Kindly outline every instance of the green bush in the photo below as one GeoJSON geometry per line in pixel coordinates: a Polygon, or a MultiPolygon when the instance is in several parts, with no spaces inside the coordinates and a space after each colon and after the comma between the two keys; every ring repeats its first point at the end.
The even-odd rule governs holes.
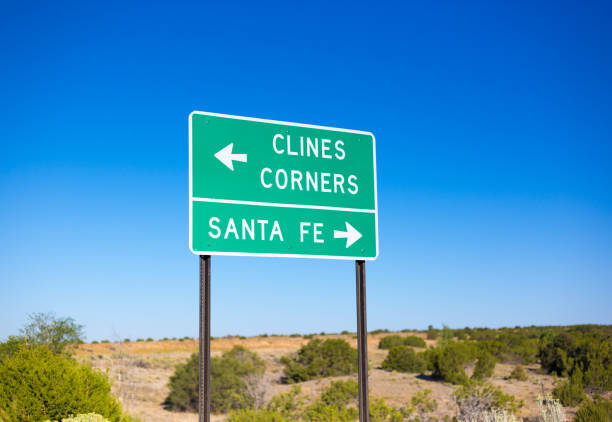
{"type": "Polygon", "coordinates": [[[512,371],[509,376],[509,379],[512,379],[520,381],[527,381],[528,378],[527,373],[525,369],[522,365],[516,365],[512,371]]]}
{"type": "Polygon", "coordinates": [[[574,422],[608,422],[612,421],[612,400],[601,399],[594,400],[585,400],[578,410],[574,419],[574,422]]]}
{"type": "Polygon", "coordinates": [[[315,339],[300,348],[296,355],[281,357],[281,362],[285,367],[284,371],[287,378],[287,382],[298,382],[305,381],[317,378],[342,375],[348,375],[357,371],[357,350],[353,348],[344,339],[328,339],[324,341],[319,339],[315,339]]]}
{"type": "Polygon", "coordinates": [[[578,368],[572,375],[569,380],[565,381],[556,387],[553,391],[553,397],[557,399],[565,406],[573,407],[579,405],[586,397],[583,387],[582,378],[582,373],[578,368]]]}
{"type": "Polygon", "coordinates": [[[404,343],[406,346],[419,347],[423,348],[427,347],[426,342],[420,337],[413,335],[404,338],[404,343]]]}
{"type": "Polygon", "coordinates": [[[404,346],[420,347],[425,348],[426,344],[424,340],[417,336],[412,335],[412,336],[403,337],[398,335],[390,335],[382,338],[379,342],[379,349],[389,350],[394,347],[406,345],[404,346]]]}
{"type": "Polygon", "coordinates": [[[404,337],[402,337],[398,335],[389,335],[391,336],[386,336],[381,339],[378,346],[380,350],[381,349],[388,350],[394,347],[405,345],[405,342],[404,337]]]}
{"type": "Polygon", "coordinates": [[[395,370],[400,372],[417,373],[423,373],[426,369],[426,362],[418,355],[417,355],[413,349],[406,346],[396,346],[391,349],[382,364],[382,368],[388,370],[395,370]]]}
{"type": "Polygon", "coordinates": [[[43,346],[27,346],[25,344],[20,346],[13,355],[0,361],[0,408],[4,413],[3,418],[12,422],[35,422],[48,419],[60,420],[71,415],[92,412],[102,415],[111,422],[123,420],[122,410],[117,400],[110,393],[110,384],[106,375],[95,371],[88,365],[78,363],[66,355],[54,353],[58,348],[43,346]]]}
{"type": "Polygon", "coordinates": [[[476,380],[483,380],[492,376],[496,365],[496,360],[494,356],[486,352],[481,352],[476,362],[475,368],[473,373],[472,378],[476,380]]]}
{"type": "Polygon", "coordinates": [[[474,352],[472,347],[466,343],[454,342],[450,343],[425,352],[425,356],[427,357],[429,366],[432,371],[432,376],[454,384],[467,384],[468,378],[465,372],[465,368],[473,359],[474,352]]]}
{"type": "MultiPolygon", "coordinates": [[[[235,346],[231,350],[226,352],[220,357],[212,357],[211,362],[211,386],[211,411],[216,412],[225,412],[252,407],[255,399],[248,390],[247,377],[252,376],[262,376],[266,364],[254,353],[241,346],[235,346]]],[[[169,393],[163,404],[167,410],[198,411],[198,384],[199,359],[197,354],[193,354],[186,363],[177,365],[175,372],[171,377],[169,383],[169,393]]]]}

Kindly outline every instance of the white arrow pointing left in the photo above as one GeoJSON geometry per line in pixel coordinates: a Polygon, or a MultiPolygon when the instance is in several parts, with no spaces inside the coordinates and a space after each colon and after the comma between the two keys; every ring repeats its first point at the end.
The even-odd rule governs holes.
{"type": "Polygon", "coordinates": [[[362,234],[359,232],[352,226],[347,222],[345,222],[346,226],[346,231],[334,230],[334,238],[347,238],[346,244],[346,248],[350,247],[354,243],[362,237],[362,234]]]}
{"type": "Polygon", "coordinates": [[[233,161],[247,162],[247,154],[233,154],[232,152],[234,143],[231,143],[216,153],[215,156],[218,159],[226,166],[233,171],[234,169],[233,165],[233,161]]]}

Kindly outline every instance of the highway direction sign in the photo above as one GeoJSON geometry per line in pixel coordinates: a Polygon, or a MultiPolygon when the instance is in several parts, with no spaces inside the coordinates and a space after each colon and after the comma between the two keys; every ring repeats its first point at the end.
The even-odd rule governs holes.
{"type": "Polygon", "coordinates": [[[200,255],[230,255],[372,260],[378,256],[378,219],[376,185],[375,141],[373,133],[367,132],[194,111],[189,116],[189,240],[191,252],[200,255]]]}

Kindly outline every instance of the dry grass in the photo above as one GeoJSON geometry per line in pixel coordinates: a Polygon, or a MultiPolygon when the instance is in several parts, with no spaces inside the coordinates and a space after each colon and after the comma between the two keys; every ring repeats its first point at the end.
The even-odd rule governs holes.
{"type": "MultiPolygon", "coordinates": [[[[161,405],[168,392],[167,384],[176,364],[185,362],[192,353],[197,352],[198,340],[180,340],[119,343],[85,344],[80,346],[76,353],[79,359],[91,362],[92,366],[108,372],[113,381],[113,391],[120,399],[127,410],[147,422],[176,421],[196,421],[198,415],[165,411],[161,405]]],[[[454,415],[457,410],[452,394],[456,386],[412,374],[383,371],[380,366],[388,351],[378,349],[379,340],[390,333],[368,335],[369,379],[371,395],[384,398],[392,406],[405,406],[417,391],[427,388],[432,390],[432,395],[438,402],[437,416],[454,415]]],[[[280,383],[283,368],[279,361],[280,357],[296,351],[310,340],[299,337],[277,336],[241,338],[235,337],[214,339],[211,343],[213,356],[218,355],[236,345],[240,345],[257,352],[267,365],[265,378],[266,386],[266,399],[277,393],[288,390],[291,386],[280,383]]],[[[519,412],[519,416],[535,415],[538,411],[536,399],[544,393],[551,393],[553,386],[553,377],[537,373],[537,365],[525,366],[528,373],[527,382],[506,379],[515,365],[498,364],[491,382],[526,403],[519,412]]],[[[334,380],[351,378],[338,377],[333,379],[322,379],[301,383],[303,393],[315,397],[334,380]]],[[[355,347],[357,342],[353,334],[314,336],[320,338],[343,338],[355,347]]],[[[416,334],[424,338],[422,333],[398,333],[404,336],[416,334]]],[[[215,415],[213,420],[223,420],[225,415],[215,415]]],[[[434,342],[427,339],[428,346],[434,342]]]]}

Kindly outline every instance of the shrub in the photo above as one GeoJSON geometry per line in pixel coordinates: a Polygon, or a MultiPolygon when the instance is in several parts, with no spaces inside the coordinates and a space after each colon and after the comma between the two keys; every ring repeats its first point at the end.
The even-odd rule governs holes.
{"type": "Polygon", "coordinates": [[[460,419],[459,422],[519,422],[520,420],[513,415],[503,410],[492,410],[483,412],[472,418],[466,419],[460,419]]]}
{"type": "Polygon", "coordinates": [[[479,417],[481,414],[494,410],[500,410],[515,413],[518,408],[522,406],[522,402],[518,403],[514,396],[503,393],[500,388],[489,385],[485,386],[479,383],[471,382],[466,385],[459,388],[454,392],[455,401],[459,409],[458,420],[472,420],[479,417]]]}
{"type": "Polygon", "coordinates": [[[423,373],[426,369],[426,362],[418,355],[417,355],[413,349],[406,346],[396,346],[391,349],[382,364],[382,368],[388,370],[395,370],[400,372],[417,373],[423,373]]]}
{"type": "Polygon", "coordinates": [[[378,346],[380,350],[381,349],[388,350],[394,347],[399,346],[405,345],[405,341],[404,338],[398,335],[389,335],[391,336],[386,336],[381,339],[378,346]]]}
{"type": "Polygon", "coordinates": [[[45,346],[31,346],[21,345],[13,355],[0,362],[0,408],[4,413],[3,418],[11,422],[51,420],[60,420],[73,414],[92,412],[102,415],[111,422],[122,421],[122,411],[118,402],[110,393],[110,384],[106,375],[95,371],[88,365],[78,363],[69,357],[55,352],[57,348],[45,346]]]}
{"type": "MultiPolygon", "coordinates": [[[[358,416],[358,411],[356,407],[348,405],[354,404],[358,396],[358,383],[352,379],[345,381],[339,381],[333,382],[322,392],[321,396],[305,409],[305,411],[301,417],[306,420],[311,421],[336,421],[340,422],[349,421],[354,421],[358,416]]],[[[293,415],[299,419],[301,415],[293,415]]]]}
{"type": "Polygon", "coordinates": [[[544,397],[538,397],[537,401],[539,409],[539,417],[538,422],[566,422],[565,413],[561,405],[558,400],[552,399],[549,395],[544,397]]]}
{"type": "Polygon", "coordinates": [[[512,379],[520,381],[527,381],[528,378],[527,373],[525,369],[522,365],[516,365],[512,371],[509,376],[509,379],[512,379]]]}
{"type": "MultiPolygon", "coordinates": [[[[255,399],[253,393],[249,391],[246,380],[251,375],[263,374],[265,363],[254,353],[241,346],[234,346],[232,350],[226,352],[220,357],[211,358],[211,411],[216,412],[225,412],[253,406],[255,399]]],[[[175,372],[170,378],[169,387],[169,393],[163,404],[167,410],[194,411],[198,410],[199,359],[197,354],[193,354],[186,363],[177,365],[175,372]]]]}
{"type": "Polygon", "coordinates": [[[585,400],[578,410],[574,419],[574,422],[607,422],[612,421],[612,400],[601,399],[594,400],[585,400]]]}
{"type": "Polygon", "coordinates": [[[565,406],[576,406],[582,402],[586,398],[586,394],[584,393],[582,381],[582,373],[578,368],[572,375],[569,380],[565,381],[556,387],[553,391],[553,397],[561,402],[565,406]]]}
{"type": "Polygon", "coordinates": [[[289,391],[275,395],[270,400],[268,404],[268,410],[279,414],[288,419],[294,415],[299,415],[303,411],[304,403],[300,396],[301,388],[298,386],[293,386],[289,391]]]}
{"type": "Polygon", "coordinates": [[[465,370],[466,365],[470,363],[473,359],[473,351],[471,347],[465,343],[452,342],[445,345],[426,351],[425,355],[428,359],[430,368],[432,371],[432,376],[443,379],[448,382],[455,384],[465,384],[468,380],[465,370]]]}
{"type": "Polygon", "coordinates": [[[152,339],[154,338],[149,337],[144,341],[149,342],[155,341],[152,339]]]}
{"type": "Polygon", "coordinates": [[[411,407],[407,409],[407,415],[415,415],[415,417],[410,419],[413,421],[425,421],[429,419],[425,416],[428,414],[435,411],[437,409],[438,405],[437,401],[431,397],[432,392],[429,388],[418,392],[413,395],[411,399],[411,407]]]}
{"type": "Polygon", "coordinates": [[[328,339],[324,341],[315,338],[305,345],[301,347],[295,356],[286,356],[281,358],[281,362],[285,367],[284,371],[287,377],[287,382],[298,382],[305,381],[317,378],[342,375],[348,375],[357,371],[357,350],[353,348],[344,339],[328,339]]]}
{"type": "Polygon", "coordinates": [[[388,406],[382,398],[370,398],[369,403],[369,414],[371,422],[400,422],[404,421],[404,414],[398,409],[391,406],[388,406]]]}
{"type": "Polygon", "coordinates": [[[496,365],[496,359],[490,354],[482,351],[476,362],[475,368],[473,373],[472,378],[476,380],[483,380],[492,376],[496,365]]]}
{"type": "Polygon", "coordinates": [[[423,348],[427,347],[426,342],[420,337],[413,335],[404,338],[404,343],[406,346],[419,347],[423,348]]]}
{"type": "Polygon", "coordinates": [[[4,359],[11,356],[18,351],[21,346],[25,344],[25,339],[20,336],[9,336],[5,342],[0,342],[0,361],[4,359]]]}
{"type": "Polygon", "coordinates": [[[123,341],[123,342],[128,343],[130,342],[130,339],[129,338],[125,338],[123,341]]]}
{"type": "Polygon", "coordinates": [[[84,337],[83,326],[75,323],[74,318],[56,318],[53,313],[35,313],[28,316],[30,321],[21,331],[22,336],[29,345],[46,345],[52,352],[57,354],[69,351],[69,347],[83,343],[84,337]]]}

